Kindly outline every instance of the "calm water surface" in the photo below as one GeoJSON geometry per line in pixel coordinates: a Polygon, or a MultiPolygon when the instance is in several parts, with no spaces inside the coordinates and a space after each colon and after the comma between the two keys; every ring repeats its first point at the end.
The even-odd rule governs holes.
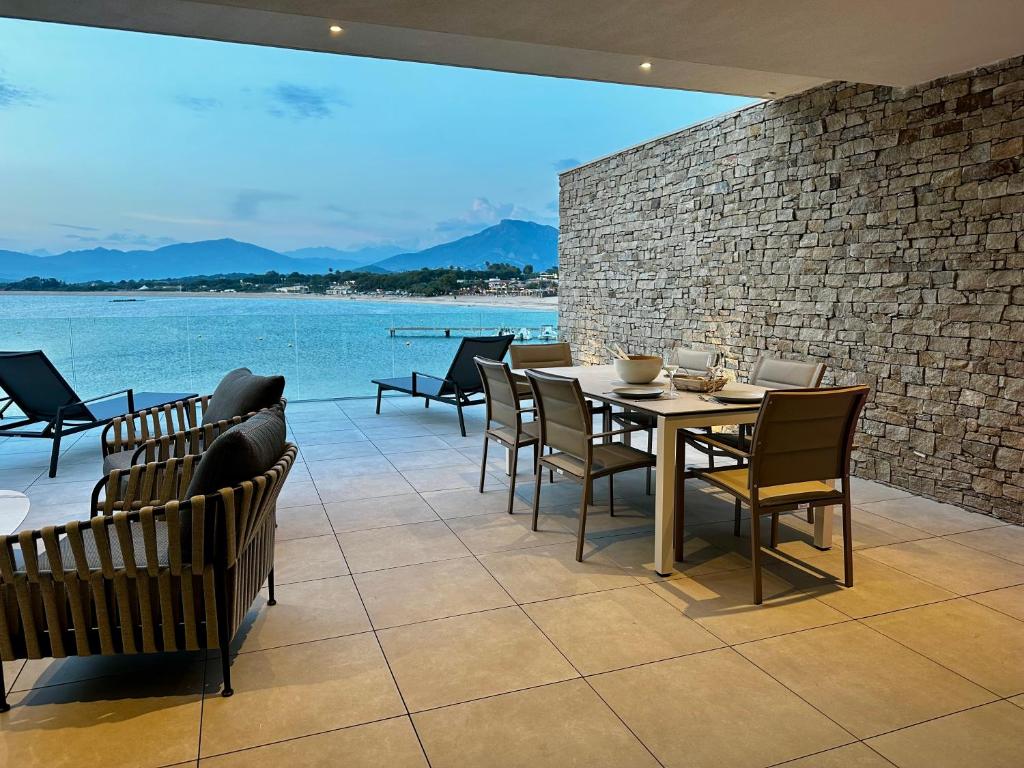
{"type": "Polygon", "coordinates": [[[129,302],[112,300],[110,295],[0,295],[0,350],[44,349],[83,398],[131,386],[138,390],[210,392],[225,371],[244,365],[259,373],[283,373],[287,380],[286,395],[293,400],[373,395],[370,378],[407,374],[414,369],[443,376],[462,336],[477,331],[453,331],[451,339],[437,333],[416,331],[390,336],[389,329],[396,326],[465,327],[481,328],[480,335],[491,335],[501,328],[530,328],[535,340],[541,327],[558,325],[556,311],[436,304],[360,301],[155,296],[129,302]]]}

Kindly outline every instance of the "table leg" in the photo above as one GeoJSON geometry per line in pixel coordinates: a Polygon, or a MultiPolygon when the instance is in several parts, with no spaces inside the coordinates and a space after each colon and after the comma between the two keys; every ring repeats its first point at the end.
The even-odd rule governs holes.
{"type": "Polygon", "coordinates": [[[655,509],[655,570],[659,575],[668,576],[674,571],[674,523],[676,480],[676,450],[677,428],[663,416],[658,416],[655,509]]]}
{"type": "Polygon", "coordinates": [[[833,509],[830,505],[823,507],[816,507],[814,510],[814,546],[819,549],[826,550],[832,548],[833,522],[833,509]]]}

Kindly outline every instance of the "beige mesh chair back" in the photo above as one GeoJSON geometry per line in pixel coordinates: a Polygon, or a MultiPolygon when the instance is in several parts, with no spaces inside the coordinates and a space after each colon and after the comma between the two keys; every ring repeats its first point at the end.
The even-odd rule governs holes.
{"type": "Polygon", "coordinates": [[[673,357],[674,361],[685,374],[698,375],[706,373],[707,369],[718,365],[719,355],[717,351],[713,351],[683,348],[675,350],[673,357]]]}
{"type": "Polygon", "coordinates": [[[581,460],[586,460],[588,439],[592,432],[590,412],[585,402],[578,380],[531,370],[526,373],[531,385],[540,423],[540,438],[542,446],[549,446],[581,460]]]}
{"type": "Polygon", "coordinates": [[[757,489],[788,484],[840,479],[848,480],[852,443],[858,417],[865,403],[869,389],[866,385],[837,388],[770,391],[766,395],[753,432],[749,474],[752,499],[758,500],[757,489]]]}
{"type": "Polygon", "coordinates": [[[489,427],[491,422],[495,422],[505,427],[518,428],[521,422],[516,384],[512,377],[510,369],[505,363],[477,356],[473,359],[479,370],[486,401],[486,417],[489,427]]]}
{"type": "Polygon", "coordinates": [[[571,367],[573,363],[570,345],[566,341],[556,343],[534,344],[514,344],[509,349],[511,365],[515,369],[562,367],[571,367]]]}
{"type": "Polygon", "coordinates": [[[820,386],[826,367],[824,363],[818,363],[811,361],[788,360],[762,355],[757,360],[749,378],[749,383],[772,389],[816,388],[820,386]]]}

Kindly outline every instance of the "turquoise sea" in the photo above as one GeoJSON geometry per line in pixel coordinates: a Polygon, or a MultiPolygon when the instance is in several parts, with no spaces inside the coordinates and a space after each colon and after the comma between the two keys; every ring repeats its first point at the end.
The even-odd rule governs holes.
{"type": "Polygon", "coordinates": [[[534,341],[543,326],[557,327],[556,311],[389,301],[149,296],[131,302],[109,295],[0,295],[0,350],[43,349],[84,398],[128,387],[140,390],[210,392],[225,371],[244,365],[259,373],[283,373],[287,380],[286,396],[294,400],[363,396],[375,393],[370,378],[405,375],[414,369],[443,376],[462,335],[492,335],[501,328],[530,329],[534,341]],[[434,328],[477,328],[481,331],[453,331],[449,339],[440,331],[408,331],[390,335],[389,328],[412,326],[434,328]]]}

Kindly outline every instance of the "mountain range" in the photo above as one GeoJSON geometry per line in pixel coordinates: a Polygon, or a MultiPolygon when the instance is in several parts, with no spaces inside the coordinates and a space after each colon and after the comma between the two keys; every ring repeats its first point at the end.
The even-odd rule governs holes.
{"type": "Polygon", "coordinates": [[[47,257],[0,249],[0,282],[16,281],[29,277],[55,278],[70,283],[97,281],[139,280],[225,274],[261,274],[269,271],[311,273],[352,270],[395,272],[452,266],[467,269],[485,269],[487,263],[508,263],[519,267],[532,266],[539,271],[556,265],[558,229],[530,221],[506,219],[475,234],[415,252],[403,253],[395,246],[381,245],[346,251],[323,246],[280,252],[232,239],[224,239],[167,245],[153,250],[121,250],[102,248],[73,251],[47,257]]]}

